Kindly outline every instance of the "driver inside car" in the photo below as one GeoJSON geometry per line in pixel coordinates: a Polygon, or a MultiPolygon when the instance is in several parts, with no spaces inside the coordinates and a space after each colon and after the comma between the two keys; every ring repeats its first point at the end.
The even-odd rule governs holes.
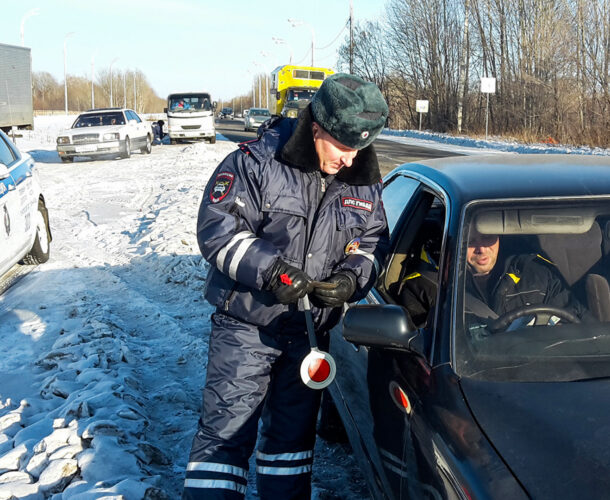
{"type": "MultiPolygon", "coordinates": [[[[472,229],[469,238],[466,257],[467,263],[465,304],[467,311],[477,316],[495,319],[511,311],[515,311],[526,306],[543,305],[554,307],[573,315],[579,320],[589,321],[593,318],[588,311],[576,298],[558,273],[553,263],[537,254],[524,254],[510,255],[503,261],[499,261],[500,239],[498,235],[482,234],[472,229]]],[[[519,325],[533,324],[534,313],[527,315],[519,315],[519,325]]],[[[546,324],[553,325],[562,320],[573,321],[566,317],[550,314],[546,324]]]]}

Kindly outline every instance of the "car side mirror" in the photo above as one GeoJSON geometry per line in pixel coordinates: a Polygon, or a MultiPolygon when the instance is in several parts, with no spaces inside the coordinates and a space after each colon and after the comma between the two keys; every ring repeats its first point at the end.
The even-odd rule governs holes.
{"type": "Polygon", "coordinates": [[[10,173],[7,166],[1,163],[0,164],[0,180],[8,178],[10,175],[10,173]]]}
{"type": "Polygon", "coordinates": [[[163,109],[163,112],[167,114],[168,110],[167,106],[166,108],[165,106],[163,109]]]}
{"type": "Polygon", "coordinates": [[[424,346],[422,333],[414,327],[407,311],[404,307],[392,304],[376,305],[362,305],[354,306],[348,309],[343,319],[343,337],[351,343],[360,346],[398,349],[410,351],[423,355],[424,346]]]}
{"type": "Polygon", "coordinates": [[[213,101],[212,106],[214,111],[215,109],[216,111],[217,105],[217,101],[213,101]]]}

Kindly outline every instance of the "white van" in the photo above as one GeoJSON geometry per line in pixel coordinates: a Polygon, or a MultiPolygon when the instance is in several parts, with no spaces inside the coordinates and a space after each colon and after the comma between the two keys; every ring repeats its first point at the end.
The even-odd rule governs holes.
{"type": "Polygon", "coordinates": [[[216,103],[212,103],[210,94],[205,92],[189,92],[187,93],[173,93],[168,96],[167,101],[168,106],[165,110],[167,117],[167,126],[171,144],[174,144],[179,140],[198,140],[203,139],[207,140],[213,145],[216,141],[216,135],[214,117],[214,110],[216,103]]]}

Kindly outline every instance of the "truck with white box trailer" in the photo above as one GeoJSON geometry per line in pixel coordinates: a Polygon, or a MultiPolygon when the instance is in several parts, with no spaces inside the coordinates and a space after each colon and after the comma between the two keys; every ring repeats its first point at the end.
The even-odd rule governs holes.
{"type": "Polygon", "coordinates": [[[0,128],[7,133],[12,127],[33,129],[33,108],[32,87],[31,48],[9,45],[0,43],[0,128]]]}

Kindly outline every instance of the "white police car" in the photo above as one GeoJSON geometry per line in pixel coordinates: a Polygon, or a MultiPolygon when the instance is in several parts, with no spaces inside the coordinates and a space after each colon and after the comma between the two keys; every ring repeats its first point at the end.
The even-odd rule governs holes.
{"type": "Polygon", "coordinates": [[[17,148],[4,133],[0,130],[0,276],[4,275],[12,266],[19,262],[26,264],[37,264],[46,262],[49,258],[51,235],[48,214],[38,177],[33,160],[28,154],[20,153],[17,148]]]}

